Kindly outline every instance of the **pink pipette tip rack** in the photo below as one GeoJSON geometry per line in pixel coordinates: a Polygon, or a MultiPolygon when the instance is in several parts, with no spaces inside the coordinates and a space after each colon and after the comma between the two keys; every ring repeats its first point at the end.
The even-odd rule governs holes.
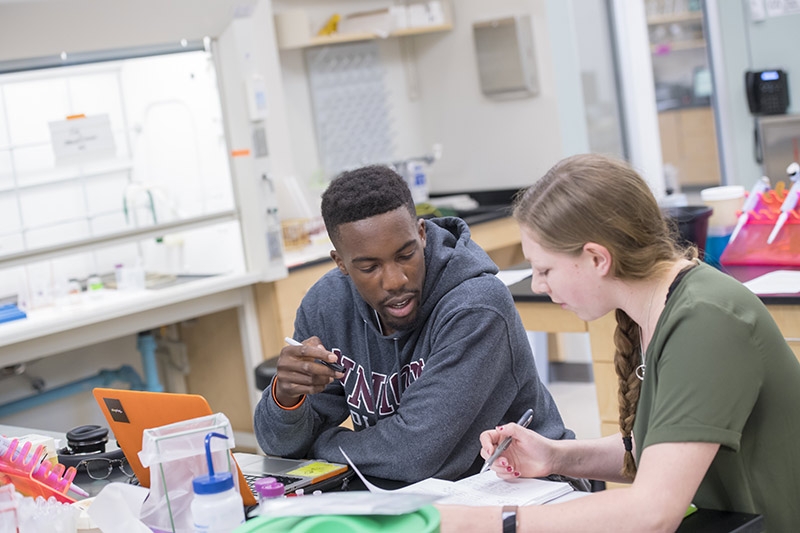
{"type": "Polygon", "coordinates": [[[31,497],[41,496],[46,499],[52,496],[58,501],[65,503],[71,503],[76,500],[67,495],[77,470],[73,467],[66,468],[60,463],[54,465],[49,461],[43,461],[46,451],[44,446],[38,444],[34,452],[29,454],[32,446],[30,442],[25,442],[18,451],[19,439],[11,439],[8,449],[0,455],[0,484],[12,483],[18,492],[31,497]]]}

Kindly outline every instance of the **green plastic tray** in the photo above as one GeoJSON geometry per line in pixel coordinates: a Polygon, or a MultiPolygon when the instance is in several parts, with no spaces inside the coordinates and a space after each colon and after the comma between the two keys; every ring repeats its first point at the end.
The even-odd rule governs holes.
{"type": "Polygon", "coordinates": [[[438,510],[430,505],[413,512],[401,515],[323,515],[299,517],[284,517],[272,518],[265,516],[260,516],[250,520],[236,529],[234,533],[265,533],[269,532],[304,533],[370,533],[374,532],[401,533],[411,532],[420,533],[439,533],[440,518],[438,510]]]}

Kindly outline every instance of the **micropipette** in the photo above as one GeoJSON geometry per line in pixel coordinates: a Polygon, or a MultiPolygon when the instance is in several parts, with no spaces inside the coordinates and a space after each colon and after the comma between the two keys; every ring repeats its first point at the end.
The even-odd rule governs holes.
{"type": "Polygon", "coordinates": [[[794,182],[785,199],[781,206],[781,213],[772,231],[767,240],[767,244],[772,244],[784,224],[788,218],[789,214],[796,206],[798,202],[798,196],[800,196],[800,165],[796,162],[792,162],[787,168],[787,173],[792,181],[794,182]]]}
{"type": "Polygon", "coordinates": [[[770,189],[770,182],[768,177],[762,176],[753,187],[744,203],[742,207],[742,214],[739,216],[737,224],[728,242],[728,244],[732,243],[746,223],[749,217],[749,212],[753,210],[756,206],[760,197],[760,195],[770,189]]]}

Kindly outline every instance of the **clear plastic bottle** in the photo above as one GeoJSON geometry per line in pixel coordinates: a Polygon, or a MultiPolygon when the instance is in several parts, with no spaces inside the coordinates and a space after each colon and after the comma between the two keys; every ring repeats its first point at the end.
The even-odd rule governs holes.
{"type": "Polygon", "coordinates": [[[260,515],[264,514],[266,504],[271,500],[284,497],[285,489],[283,483],[279,482],[274,477],[266,477],[255,480],[254,487],[259,502],[258,513],[260,515]]]}
{"type": "Polygon", "coordinates": [[[195,495],[191,504],[191,512],[195,531],[206,533],[228,533],[233,531],[245,521],[243,501],[239,492],[235,488],[233,477],[230,472],[215,473],[212,461],[210,447],[210,440],[214,437],[227,439],[227,436],[213,432],[207,434],[205,438],[205,449],[209,475],[196,477],[193,481],[193,488],[195,495]]]}

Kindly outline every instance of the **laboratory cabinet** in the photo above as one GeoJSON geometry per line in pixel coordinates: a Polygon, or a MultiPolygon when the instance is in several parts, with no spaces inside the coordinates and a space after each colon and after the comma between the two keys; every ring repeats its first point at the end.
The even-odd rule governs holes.
{"type": "Polygon", "coordinates": [[[712,108],[705,106],[674,109],[658,112],[658,118],[663,162],[673,166],[677,171],[677,181],[680,186],[697,187],[710,187],[720,184],[720,174],[715,127],[712,108]]]}

